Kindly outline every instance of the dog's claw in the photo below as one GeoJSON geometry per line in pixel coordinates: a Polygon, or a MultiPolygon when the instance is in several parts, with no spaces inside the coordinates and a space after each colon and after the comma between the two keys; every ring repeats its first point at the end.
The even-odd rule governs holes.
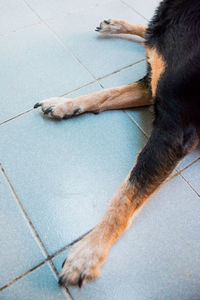
{"type": "Polygon", "coordinates": [[[64,279],[62,275],[61,277],[59,277],[58,285],[59,284],[61,286],[65,285],[64,284],[64,279]]]}
{"type": "Polygon", "coordinates": [[[96,27],[95,31],[100,31],[101,29],[101,27],[96,27]]]}
{"type": "Polygon", "coordinates": [[[82,111],[80,110],[82,109],[78,108],[74,110],[73,115],[76,115],[80,113],[82,111]]]}
{"type": "Polygon", "coordinates": [[[79,288],[81,288],[83,283],[83,281],[85,277],[82,273],[81,273],[78,280],[78,284],[79,288]]]}
{"type": "Polygon", "coordinates": [[[47,114],[52,111],[52,108],[51,107],[47,109],[44,111],[44,114],[47,114]]]}
{"type": "Polygon", "coordinates": [[[65,259],[62,264],[62,269],[66,261],[66,259],[65,259]]]}
{"type": "Polygon", "coordinates": [[[111,23],[110,20],[104,20],[104,23],[109,24],[111,23]]]}
{"type": "Polygon", "coordinates": [[[37,102],[34,106],[34,110],[35,109],[41,106],[42,104],[38,102],[38,104],[37,102]]]}

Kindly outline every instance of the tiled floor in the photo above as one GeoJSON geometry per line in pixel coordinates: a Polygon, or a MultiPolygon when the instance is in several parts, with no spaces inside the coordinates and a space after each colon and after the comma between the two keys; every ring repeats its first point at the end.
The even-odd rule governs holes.
{"type": "Polygon", "coordinates": [[[79,290],[75,288],[64,289],[57,286],[57,274],[71,243],[89,230],[99,222],[114,192],[127,174],[151,132],[152,113],[151,108],[140,108],[123,111],[109,111],[98,115],[88,114],[62,122],[49,120],[40,113],[32,109],[35,102],[46,97],[69,94],[75,96],[88,93],[108,87],[122,85],[139,79],[145,74],[144,51],[140,43],[134,43],[134,37],[99,37],[94,30],[101,20],[112,17],[125,19],[135,23],[146,24],[159,1],[155,0],[26,0],[0,1],[0,59],[1,63],[0,134],[0,194],[1,199],[0,222],[0,299],[16,300],[29,299],[50,299],[143,300],[200,300],[200,149],[196,150],[185,158],[177,168],[177,174],[154,195],[135,219],[132,226],[113,248],[103,269],[101,278],[79,290]]]}

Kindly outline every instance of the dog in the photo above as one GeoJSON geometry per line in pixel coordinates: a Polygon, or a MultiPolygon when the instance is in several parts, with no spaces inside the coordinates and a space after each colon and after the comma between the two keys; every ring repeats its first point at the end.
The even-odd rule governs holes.
{"type": "Polygon", "coordinates": [[[145,40],[143,44],[146,50],[147,72],[145,77],[134,83],[120,87],[103,90],[92,94],[70,99],[59,97],[47,99],[35,104],[34,108],[41,107],[42,111],[49,116],[60,119],[69,118],[88,112],[98,113],[107,110],[129,108],[154,104],[154,119],[152,133],[147,143],[138,156],[137,162],[115,194],[101,222],[81,240],[74,245],[63,266],[59,279],[60,285],[76,285],[80,287],[86,282],[96,279],[100,274],[101,266],[105,261],[109,251],[114,243],[123,233],[128,226],[133,215],[148,199],[151,195],[169,176],[182,158],[198,145],[200,136],[200,98],[199,94],[200,76],[200,0],[164,0],[160,4],[154,16],[147,27],[140,25],[133,25],[121,20],[104,20],[96,29],[99,33],[120,34],[131,34],[140,36],[145,40]]]}

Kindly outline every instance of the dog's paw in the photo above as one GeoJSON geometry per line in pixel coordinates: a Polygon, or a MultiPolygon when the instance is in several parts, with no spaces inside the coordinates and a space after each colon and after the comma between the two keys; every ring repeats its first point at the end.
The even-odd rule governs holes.
{"type": "Polygon", "coordinates": [[[108,19],[110,20],[106,20],[102,21],[98,27],[96,27],[95,31],[99,32],[100,33],[105,33],[112,34],[123,33],[123,25],[122,25],[120,20],[116,20],[108,19]]]}
{"type": "Polygon", "coordinates": [[[80,241],[75,245],[65,261],[64,261],[62,270],[59,277],[59,284],[64,286],[71,285],[78,286],[80,287],[86,283],[95,279],[100,276],[100,268],[106,257],[105,247],[102,247],[97,243],[88,235],[80,241]]]}
{"type": "Polygon", "coordinates": [[[82,113],[82,109],[76,105],[73,99],[66,98],[62,97],[55,97],[53,98],[49,98],[35,104],[34,107],[35,108],[41,107],[42,110],[44,114],[57,119],[70,118],[73,116],[74,116],[78,115],[82,113]]]}

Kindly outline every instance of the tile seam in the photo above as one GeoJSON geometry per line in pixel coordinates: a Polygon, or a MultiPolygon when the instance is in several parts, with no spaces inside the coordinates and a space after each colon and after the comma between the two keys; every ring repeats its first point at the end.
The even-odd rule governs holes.
{"type": "MultiPolygon", "coordinates": [[[[50,258],[49,263],[51,268],[55,274],[58,280],[59,276],[59,273],[52,260],[50,258]]],[[[65,292],[69,299],[69,300],[73,300],[72,295],[70,293],[68,288],[64,286],[60,287],[63,288],[65,292]]]]}
{"type": "Polygon", "coordinates": [[[195,159],[180,170],[177,169],[177,172],[180,174],[188,168],[194,164],[199,160],[200,160],[200,157],[199,157],[195,159]]]}
{"type": "Polygon", "coordinates": [[[193,187],[181,173],[180,175],[181,177],[185,182],[197,196],[200,198],[200,194],[198,194],[198,193],[195,189],[194,187],[193,189],[193,187]]]}
{"type": "Polygon", "coordinates": [[[141,17],[147,21],[149,22],[149,20],[138,11],[132,6],[125,2],[126,1],[120,0],[121,3],[128,7],[141,17]]]}
{"type": "MultiPolygon", "coordinates": [[[[45,264],[51,261],[54,266],[52,259],[56,257],[67,250],[69,248],[79,241],[80,240],[92,230],[92,229],[90,230],[77,238],[78,239],[73,240],[70,244],[68,244],[55,252],[51,255],[48,255],[46,259],[45,259],[41,262],[33,267],[22,274],[16,277],[10,281],[5,284],[4,286],[0,287],[0,292],[2,291],[16,282],[22,278],[26,276],[37,269],[38,269],[45,264]]],[[[58,272],[55,266],[56,272],[50,263],[50,265],[56,274],[57,277],[58,272]]],[[[2,169],[2,165],[0,165],[1,170],[2,169]]]]}
{"type": "Polygon", "coordinates": [[[132,118],[126,110],[124,110],[124,111],[128,117],[132,122],[144,135],[147,139],[149,139],[149,135],[141,128],[143,127],[140,127],[138,123],[132,118]]]}
{"type": "Polygon", "coordinates": [[[59,36],[43,18],[41,17],[40,16],[26,1],[27,0],[23,0],[24,2],[34,13],[41,21],[49,30],[54,36],[63,48],[67,50],[67,51],[81,66],[91,75],[94,80],[97,80],[93,73],[91,72],[90,71],[81,61],[73,52],[62,40],[59,36]]]}
{"type": "MultiPolygon", "coordinates": [[[[113,73],[106,74],[105,76],[97,78],[97,79],[86,84],[75,89],[69,91],[57,97],[64,97],[83,88],[93,84],[96,83],[102,88],[104,88],[104,86],[99,82],[102,80],[110,77],[121,72],[122,71],[127,70],[132,67],[143,62],[145,62],[145,59],[143,59],[139,61],[130,65],[124,67],[112,72],[113,73]]],[[[4,124],[14,120],[15,119],[19,118],[24,115],[34,110],[33,108],[32,108],[28,110],[18,114],[0,123],[0,126],[4,124]]]]}
{"type": "Polygon", "coordinates": [[[41,248],[46,256],[47,257],[49,257],[49,254],[40,237],[28,214],[22,204],[8,176],[1,163],[0,168],[4,176],[17,202],[18,206],[21,210],[25,218],[25,219],[32,231],[41,248]]]}

